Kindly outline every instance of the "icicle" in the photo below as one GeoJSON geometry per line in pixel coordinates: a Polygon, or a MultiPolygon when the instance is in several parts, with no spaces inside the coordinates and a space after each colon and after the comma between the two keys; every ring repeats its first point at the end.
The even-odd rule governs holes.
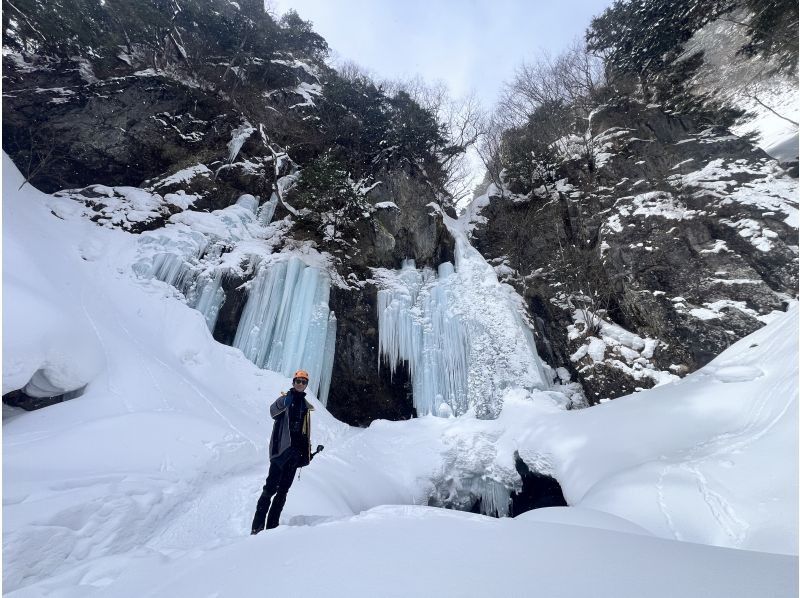
{"type": "Polygon", "coordinates": [[[233,163],[245,142],[256,129],[246,120],[232,132],[231,139],[228,143],[229,155],[228,163],[233,163]]]}
{"type": "Polygon", "coordinates": [[[329,390],[335,343],[336,319],[329,309],[330,279],[324,271],[307,266],[296,256],[288,260],[269,265],[260,265],[248,291],[248,298],[238,325],[233,345],[241,349],[246,357],[258,365],[290,376],[299,368],[309,371],[311,382],[309,389],[325,404],[329,390]]]}
{"type": "Polygon", "coordinates": [[[324,405],[327,405],[327,401],[330,387],[335,349],[337,322],[334,312],[330,312],[328,319],[324,350],[323,355],[322,374],[320,380],[320,388],[318,396],[324,405]]]}
{"type": "Polygon", "coordinates": [[[308,324],[308,332],[303,350],[303,354],[299,361],[309,373],[311,378],[309,387],[311,391],[318,395],[322,380],[324,355],[330,310],[328,306],[330,291],[330,283],[327,276],[323,276],[316,288],[312,306],[312,310],[308,324]]]}
{"type": "Polygon", "coordinates": [[[457,249],[457,268],[449,261],[439,265],[436,273],[429,269],[417,270],[412,260],[405,261],[399,271],[374,270],[380,287],[378,293],[379,355],[388,364],[392,375],[401,361],[406,362],[412,383],[414,405],[419,415],[462,415],[474,406],[478,417],[491,418],[499,414],[505,389],[515,386],[524,389],[547,388],[550,378],[537,354],[532,332],[521,314],[521,302],[509,287],[498,282],[491,267],[471,247],[457,249]]]}
{"type": "Polygon", "coordinates": [[[257,218],[259,223],[263,226],[268,225],[272,220],[278,201],[278,197],[276,193],[273,193],[270,199],[261,206],[258,212],[257,218]]]}
{"type": "Polygon", "coordinates": [[[504,485],[497,481],[490,478],[475,477],[470,480],[468,489],[471,494],[481,499],[480,505],[481,513],[485,515],[501,517],[507,517],[509,513],[509,508],[511,501],[510,490],[504,485]]]}
{"type": "Polygon", "coordinates": [[[203,276],[199,278],[196,284],[196,299],[188,304],[204,314],[209,330],[213,332],[220,309],[225,299],[225,294],[221,287],[222,277],[222,272],[218,270],[211,277],[203,276]]]}

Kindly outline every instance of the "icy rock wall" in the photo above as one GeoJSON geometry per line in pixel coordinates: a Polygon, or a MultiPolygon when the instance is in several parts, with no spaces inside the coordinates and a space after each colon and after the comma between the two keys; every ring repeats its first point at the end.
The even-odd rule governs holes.
{"type": "Polygon", "coordinates": [[[412,260],[406,260],[399,271],[377,269],[373,272],[380,288],[378,292],[379,348],[382,357],[393,371],[403,361],[407,362],[413,386],[413,399],[418,415],[462,415],[472,408],[479,418],[496,418],[502,407],[502,396],[506,390],[515,387],[529,390],[550,388],[552,378],[548,367],[539,359],[531,330],[522,314],[523,305],[511,287],[498,282],[493,270],[463,237],[456,237],[456,267],[447,262],[440,265],[437,273],[428,268],[419,271],[412,260]]]}
{"type": "Polygon", "coordinates": [[[290,376],[299,368],[307,370],[310,376],[309,389],[326,405],[330,382],[335,348],[336,316],[329,308],[330,278],[323,270],[308,266],[297,257],[271,264],[261,263],[250,285],[248,296],[232,345],[242,350],[246,357],[258,366],[290,376]]]}

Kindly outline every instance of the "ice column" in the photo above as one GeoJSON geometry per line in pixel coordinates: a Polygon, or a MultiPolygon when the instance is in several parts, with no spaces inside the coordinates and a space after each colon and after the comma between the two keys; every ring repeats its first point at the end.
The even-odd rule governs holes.
{"type": "Polygon", "coordinates": [[[393,372],[401,360],[406,361],[412,381],[414,402],[418,415],[448,413],[448,409],[440,409],[444,402],[456,416],[467,411],[468,334],[463,322],[453,310],[452,287],[447,283],[454,270],[449,262],[439,265],[438,278],[431,269],[416,270],[414,260],[406,260],[390,285],[378,292],[379,350],[393,372]]]}
{"type": "Polygon", "coordinates": [[[202,313],[208,326],[209,330],[213,332],[220,309],[225,299],[225,291],[221,288],[222,278],[222,272],[218,270],[211,275],[205,274],[200,276],[196,281],[193,296],[187,299],[187,304],[202,313]]]}
{"type": "Polygon", "coordinates": [[[538,357],[532,332],[522,313],[522,302],[511,287],[498,282],[493,270],[476,251],[467,252],[462,249],[457,255],[458,271],[449,261],[439,265],[437,274],[428,268],[419,271],[412,260],[405,261],[399,271],[375,269],[375,278],[379,284],[378,299],[379,349],[382,359],[387,362],[393,373],[400,362],[406,361],[412,382],[414,402],[418,415],[460,416],[473,407],[478,417],[496,418],[502,407],[502,397],[507,389],[515,387],[530,391],[549,387],[550,381],[546,367],[538,357]]]}
{"type": "Polygon", "coordinates": [[[336,317],[329,309],[330,279],[326,272],[306,265],[296,256],[288,260],[260,265],[248,291],[248,298],[238,325],[233,345],[241,349],[248,359],[260,367],[280,372],[289,377],[299,368],[308,370],[311,379],[309,388],[325,405],[330,386],[336,331],[336,317]]]}
{"type": "Polygon", "coordinates": [[[278,201],[278,197],[276,193],[273,193],[270,199],[263,204],[258,210],[257,217],[258,222],[263,226],[265,226],[271,223],[278,201]]]}

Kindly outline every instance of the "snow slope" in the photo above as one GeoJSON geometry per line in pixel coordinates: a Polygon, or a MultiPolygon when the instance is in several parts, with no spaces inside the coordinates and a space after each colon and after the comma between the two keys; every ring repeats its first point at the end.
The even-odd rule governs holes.
{"type": "Polygon", "coordinates": [[[3,392],[23,386],[37,370],[65,389],[85,389],[77,399],[28,413],[5,408],[3,426],[3,584],[9,596],[239,596],[272,591],[291,596],[510,595],[794,596],[797,591],[797,307],[735,345],[702,370],[682,380],[588,409],[564,412],[554,391],[508,391],[497,420],[425,417],[405,422],[376,421],[367,429],[352,429],[333,419],[314,398],[313,441],[327,446],[292,486],[280,529],[249,537],[250,518],[266,472],[267,406],[290,381],[251,364],[240,351],[214,342],[200,313],[190,309],[164,283],[133,277],[137,236],[51,210],[53,202],[69,202],[22,187],[20,174],[5,157],[3,183],[4,249],[3,392]],[[558,477],[571,508],[533,511],[511,520],[425,507],[429,500],[458,502],[479,495],[500,505],[519,481],[513,462],[514,450],[530,465],[558,477]]]}

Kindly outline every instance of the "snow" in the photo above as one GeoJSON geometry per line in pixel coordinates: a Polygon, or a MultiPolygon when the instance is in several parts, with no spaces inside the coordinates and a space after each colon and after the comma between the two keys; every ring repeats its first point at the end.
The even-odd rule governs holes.
{"type": "Polygon", "coordinates": [[[290,56],[291,59],[274,59],[270,60],[271,63],[283,65],[292,68],[299,68],[303,70],[308,74],[316,78],[318,76],[317,67],[312,64],[305,62],[290,56]]]}
{"type": "Polygon", "coordinates": [[[68,218],[79,213],[104,226],[119,227],[129,230],[136,225],[169,216],[172,210],[167,204],[171,204],[179,210],[193,202],[193,196],[169,194],[162,198],[159,194],[149,192],[139,188],[123,186],[109,187],[102,185],[94,185],[81,190],[67,190],[56,193],[50,204],[53,211],[60,216],[68,218]],[[79,206],[77,202],[84,205],[79,206]]]}
{"type": "Polygon", "coordinates": [[[733,228],[738,230],[738,234],[749,241],[758,250],[764,252],[768,252],[773,248],[773,244],[771,240],[778,237],[777,233],[761,225],[756,220],[744,218],[739,220],[734,221],[727,219],[722,219],[721,222],[733,228]]]}
{"type": "MultiPolygon", "coordinates": [[[[459,417],[423,417],[403,422],[376,421],[363,430],[336,421],[313,395],[312,441],[327,447],[294,482],[278,529],[249,537],[249,523],[266,471],[266,443],[271,426],[267,406],[291,380],[251,364],[239,350],[214,342],[203,317],[161,282],[137,277],[130,270],[141,254],[137,236],[116,228],[100,227],[79,215],[56,218],[48,208],[53,199],[26,185],[8,158],[4,158],[4,391],[21,387],[45,360],[85,390],[78,398],[29,413],[4,408],[3,582],[7,596],[245,596],[262,592],[324,596],[492,595],[599,596],[795,596],[797,592],[798,384],[797,305],[684,379],[582,410],[564,411],[554,390],[504,388],[496,419],[479,419],[470,411],[459,417]],[[514,466],[515,450],[528,465],[558,478],[570,507],[499,519],[427,506],[468,504],[478,498],[498,509],[520,482],[514,466]],[[305,570],[301,580],[286,571],[305,570]]],[[[513,331],[511,301],[488,264],[481,263],[462,242],[454,276],[466,276],[465,292],[513,331]]],[[[465,223],[448,221],[460,243],[465,223]]],[[[297,258],[322,259],[297,246],[297,258]]],[[[230,206],[242,216],[253,213],[242,206],[230,206]]]]}
{"type": "Polygon", "coordinates": [[[668,180],[679,187],[703,195],[710,191],[725,203],[733,202],[756,207],[765,211],[782,214],[787,225],[797,228],[800,221],[797,205],[797,180],[784,176],[779,166],[773,161],[753,167],[719,159],[715,159],[706,164],[702,169],[682,175],[671,175],[668,180]],[[759,175],[753,180],[739,185],[733,176],[741,173],[759,175]],[[730,192],[728,187],[735,187],[730,192]]]}
{"type": "Polygon", "coordinates": [[[303,97],[304,102],[295,104],[289,107],[292,108],[307,106],[315,106],[314,97],[318,97],[322,95],[322,87],[318,84],[312,84],[304,82],[301,82],[298,86],[294,88],[293,92],[303,97]]]}
{"type": "Polygon", "coordinates": [[[183,183],[189,181],[197,176],[201,176],[210,177],[212,174],[211,170],[203,164],[198,164],[193,166],[183,169],[165,178],[158,181],[155,185],[155,188],[170,185],[183,183]]]}
{"type": "Polygon", "coordinates": [[[674,220],[681,220],[693,218],[698,212],[689,209],[669,192],[653,191],[630,197],[623,197],[614,202],[620,214],[626,216],[630,214],[646,217],[656,216],[674,220]],[[629,201],[630,206],[625,205],[629,201]],[[630,207],[634,208],[631,213],[630,207]]]}
{"type": "Polygon", "coordinates": [[[779,72],[778,65],[762,57],[752,59],[736,53],[747,41],[747,28],[734,22],[747,20],[748,14],[740,9],[727,16],[710,23],[695,33],[685,46],[683,57],[688,57],[699,51],[703,52],[704,63],[699,72],[693,77],[692,86],[700,94],[709,93],[731,106],[748,111],[751,115],[742,119],[730,130],[740,137],[752,132],[757,134],[760,148],[779,161],[798,160],[798,132],[797,123],[800,119],[800,104],[796,77],[788,77],[779,72]]]}

